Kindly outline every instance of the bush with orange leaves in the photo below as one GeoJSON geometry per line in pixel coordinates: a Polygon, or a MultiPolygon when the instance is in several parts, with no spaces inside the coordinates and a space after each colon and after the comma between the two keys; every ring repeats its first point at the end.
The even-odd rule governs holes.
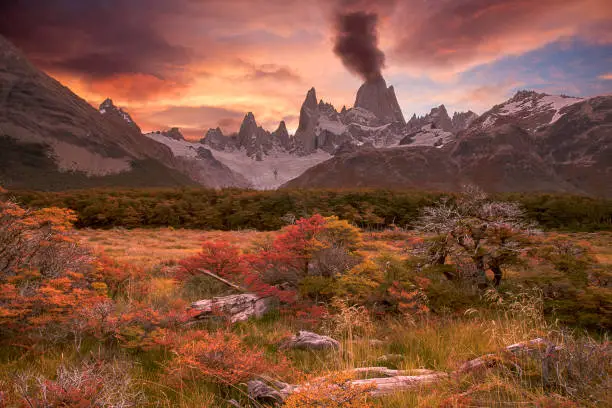
{"type": "Polygon", "coordinates": [[[5,279],[19,273],[24,269],[36,269],[45,277],[56,277],[67,270],[77,270],[92,259],[87,252],[82,250],[68,234],[76,218],[73,212],[69,210],[56,208],[46,208],[38,210],[27,210],[10,201],[0,201],[0,279],[5,279]]]}
{"type": "Polygon", "coordinates": [[[246,346],[236,334],[219,330],[212,333],[205,331],[197,331],[186,333],[176,339],[173,350],[175,357],[168,366],[167,371],[171,379],[183,381],[196,380],[202,380],[225,385],[233,385],[247,380],[261,374],[272,373],[278,374],[287,368],[288,364],[283,358],[277,363],[271,362],[259,348],[246,346]]]}
{"type": "Polygon", "coordinates": [[[106,297],[106,293],[95,288],[85,274],[90,265],[91,258],[88,253],[80,248],[69,235],[74,216],[69,210],[50,208],[38,210],[26,210],[14,203],[0,201],[0,334],[25,334],[29,337],[43,337],[48,340],[61,339],[68,335],[79,333],[84,329],[82,322],[78,321],[78,311],[95,303],[106,297]]]}
{"type": "Polygon", "coordinates": [[[361,385],[352,383],[352,374],[348,373],[335,373],[328,376],[313,380],[301,386],[287,398],[283,407],[287,408],[370,408],[374,406],[370,401],[370,393],[376,385],[368,384],[361,385]]]}

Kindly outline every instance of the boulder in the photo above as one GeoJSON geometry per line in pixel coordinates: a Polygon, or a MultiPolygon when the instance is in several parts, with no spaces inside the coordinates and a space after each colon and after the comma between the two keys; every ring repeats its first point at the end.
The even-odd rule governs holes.
{"type": "Polygon", "coordinates": [[[330,337],[321,335],[307,331],[300,331],[282,344],[281,348],[290,349],[315,350],[320,350],[339,349],[340,343],[336,340],[330,337]]]}
{"type": "Polygon", "coordinates": [[[261,380],[252,380],[247,383],[248,394],[251,399],[264,404],[281,405],[288,396],[293,390],[294,387],[288,384],[277,381],[270,380],[270,385],[261,380]]]}

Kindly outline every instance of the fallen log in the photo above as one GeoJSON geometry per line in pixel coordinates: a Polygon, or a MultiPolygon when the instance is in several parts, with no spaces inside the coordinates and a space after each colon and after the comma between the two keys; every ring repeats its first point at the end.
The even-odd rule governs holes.
{"type": "Polygon", "coordinates": [[[261,297],[255,294],[248,293],[238,294],[197,301],[192,303],[191,309],[196,311],[195,319],[204,319],[214,317],[220,317],[228,319],[232,323],[245,321],[252,317],[261,317],[273,308],[276,302],[274,298],[268,297],[261,297]]]}
{"type": "Polygon", "coordinates": [[[248,293],[247,289],[231,282],[205,269],[198,269],[198,271],[219,281],[242,293],[240,294],[231,295],[196,301],[191,304],[191,309],[196,311],[194,318],[199,319],[204,319],[214,317],[220,317],[228,319],[232,323],[245,321],[252,317],[261,317],[273,308],[275,304],[275,299],[268,297],[262,297],[253,293],[248,293]]]}
{"type": "MultiPolygon", "coordinates": [[[[429,370],[394,370],[383,367],[369,367],[357,368],[346,371],[357,374],[376,374],[380,377],[350,380],[347,385],[368,387],[370,395],[375,396],[387,395],[399,391],[413,390],[440,382],[458,375],[476,371],[482,368],[490,367],[499,361],[496,354],[488,354],[466,362],[453,372],[441,372],[429,370]]],[[[312,380],[306,384],[298,385],[293,385],[275,381],[269,381],[270,385],[261,380],[253,380],[248,383],[249,391],[256,389],[255,393],[248,392],[250,396],[255,400],[269,403],[273,401],[281,403],[291,394],[306,389],[309,385],[326,380],[326,375],[312,380]]],[[[522,353],[532,353],[545,347],[547,343],[544,339],[539,338],[529,341],[511,345],[503,349],[504,352],[516,355],[522,353]]]]}

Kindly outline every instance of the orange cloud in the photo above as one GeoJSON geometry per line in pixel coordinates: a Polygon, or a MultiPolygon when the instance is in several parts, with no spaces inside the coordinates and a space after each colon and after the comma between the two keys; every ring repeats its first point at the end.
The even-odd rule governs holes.
{"type": "Polygon", "coordinates": [[[181,83],[171,80],[167,81],[148,74],[136,73],[138,74],[126,74],[115,76],[104,80],[92,81],[89,87],[90,92],[99,95],[110,95],[123,101],[146,100],[163,97],[168,98],[179,97],[189,85],[186,83],[181,83]]]}
{"type": "Polygon", "coordinates": [[[608,80],[612,80],[612,73],[605,73],[607,74],[603,74],[598,77],[599,79],[608,80]]]}

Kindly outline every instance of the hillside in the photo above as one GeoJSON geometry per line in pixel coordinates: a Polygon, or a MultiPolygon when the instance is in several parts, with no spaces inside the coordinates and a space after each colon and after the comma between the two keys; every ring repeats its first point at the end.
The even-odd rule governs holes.
{"type": "Polygon", "coordinates": [[[0,35],[0,183],[6,187],[54,190],[102,186],[169,186],[202,185],[212,187],[235,185],[245,186],[246,182],[232,182],[233,173],[209,156],[195,164],[174,156],[168,147],[142,135],[140,129],[125,112],[116,108],[109,99],[97,110],[60,83],[36,68],[11,44],[0,35]],[[212,179],[209,174],[209,168],[220,168],[212,179]]]}

